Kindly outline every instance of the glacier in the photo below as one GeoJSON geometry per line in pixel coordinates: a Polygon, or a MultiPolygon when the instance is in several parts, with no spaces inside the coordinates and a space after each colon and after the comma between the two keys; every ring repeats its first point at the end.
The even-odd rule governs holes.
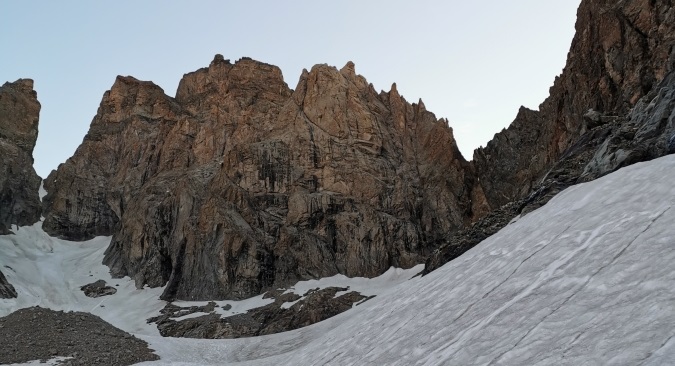
{"type": "MultiPolygon", "coordinates": [[[[161,337],[147,325],[136,322],[163,305],[157,301],[161,289],[135,289],[130,279],[111,279],[100,262],[91,265],[94,277],[73,269],[101,255],[109,238],[98,238],[86,243],[70,243],[46,236],[38,227],[19,228],[16,235],[0,236],[0,266],[19,293],[19,299],[0,300],[0,317],[20,307],[38,304],[52,308],[90,311],[147,341],[162,359],[140,365],[591,365],[675,365],[675,209],[675,154],[651,161],[635,164],[599,179],[568,188],[539,209],[521,217],[458,258],[426,276],[389,274],[395,280],[374,282],[378,295],[347,312],[305,328],[267,336],[228,340],[200,340],[161,337]],[[102,300],[84,298],[78,288],[82,281],[101,277],[121,289],[103,308],[97,305],[102,300]]],[[[335,286],[347,278],[328,281],[335,286]]],[[[367,282],[358,282],[367,289],[367,282]]]]}

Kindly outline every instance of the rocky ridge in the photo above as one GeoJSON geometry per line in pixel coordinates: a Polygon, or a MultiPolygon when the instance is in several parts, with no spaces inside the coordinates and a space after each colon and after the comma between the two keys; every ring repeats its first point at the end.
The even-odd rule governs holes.
{"type": "Polygon", "coordinates": [[[84,141],[73,156],[46,179],[44,230],[53,235],[78,241],[97,235],[114,235],[105,260],[115,275],[134,277],[138,286],[167,286],[162,299],[241,299],[300,280],[336,275],[375,277],[392,266],[408,268],[425,260],[446,233],[465,226],[482,207],[472,207],[473,187],[471,168],[458,151],[446,120],[438,120],[422,103],[408,104],[393,85],[391,91],[378,93],[349,63],[340,70],[321,64],[302,74],[295,90],[288,89],[277,67],[245,58],[233,64],[217,55],[210,66],[184,76],[173,99],[158,86],[129,77],[118,77],[110,91],[106,93],[84,141]]]}
{"type": "Polygon", "coordinates": [[[673,113],[673,96],[675,60],[675,15],[671,1],[624,0],[620,1],[584,0],[579,7],[575,35],[563,74],[556,79],[550,95],[536,112],[522,107],[514,122],[499,134],[485,147],[475,150],[473,162],[479,187],[485,194],[490,213],[467,228],[451,235],[426,262],[425,274],[430,272],[457,257],[506,225],[513,219],[541,206],[566,187],[595,179],[625,166],[675,152],[675,117],[673,113]]]}
{"type": "Polygon", "coordinates": [[[490,213],[467,228],[454,234],[430,256],[426,263],[424,273],[427,274],[462,254],[498,231],[520,215],[524,215],[544,205],[559,192],[573,185],[593,180],[629,165],[650,160],[669,154],[675,153],[675,72],[670,72],[663,80],[637,102],[630,112],[622,116],[604,115],[600,113],[587,113],[585,123],[595,127],[585,131],[563,154],[527,197],[509,203],[490,213]]]}
{"type": "Polygon", "coordinates": [[[647,0],[583,0],[578,8],[576,30],[563,72],[555,81],[550,90],[550,95],[540,106],[538,112],[522,108],[513,122],[508,128],[497,134],[486,146],[475,151],[472,162],[477,175],[476,181],[486,196],[487,204],[491,210],[528,195],[561,156],[587,129],[583,116],[590,109],[611,116],[624,116],[672,70],[675,64],[675,13],[672,0],[651,1],[647,0]]]}

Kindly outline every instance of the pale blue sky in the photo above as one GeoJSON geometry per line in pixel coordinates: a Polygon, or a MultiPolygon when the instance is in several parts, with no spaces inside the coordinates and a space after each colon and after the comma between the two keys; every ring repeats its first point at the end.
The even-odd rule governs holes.
{"type": "Polygon", "coordinates": [[[459,0],[283,1],[154,1],[0,1],[0,83],[32,77],[42,106],[38,143],[34,153],[36,171],[43,177],[71,156],[84,137],[104,92],[109,89],[118,74],[154,81],[173,97],[182,74],[207,66],[217,52],[233,60],[246,56],[279,66],[288,85],[294,89],[302,69],[321,63],[342,67],[349,60],[356,63],[356,72],[366,77],[378,89],[388,90],[395,81],[400,93],[412,103],[422,98],[428,108],[438,116],[447,118],[465,158],[472,159],[472,149],[484,144],[512,121],[520,105],[536,109],[546,96],[555,76],[562,71],[573,34],[576,10],[581,0],[495,0],[473,1],[459,0]]]}

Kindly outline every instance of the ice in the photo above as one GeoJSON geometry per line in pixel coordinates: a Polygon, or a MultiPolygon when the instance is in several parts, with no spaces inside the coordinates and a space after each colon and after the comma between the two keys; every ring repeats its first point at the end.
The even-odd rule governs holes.
{"type": "MultiPolygon", "coordinates": [[[[297,284],[290,290],[301,295],[315,287],[340,286],[378,296],[330,319],[302,329],[261,337],[227,340],[166,339],[144,329],[136,331],[163,359],[142,365],[562,365],[675,365],[675,208],[675,155],[652,161],[633,165],[600,179],[566,189],[540,209],[522,217],[460,257],[424,277],[412,277],[420,267],[407,272],[393,269],[377,280],[349,279],[340,276],[297,284]]],[[[131,329],[139,325],[126,324],[125,310],[134,312],[139,319],[148,306],[155,312],[160,303],[147,302],[144,294],[159,290],[137,290],[123,287],[130,279],[118,280],[127,303],[111,299],[104,309],[81,297],[79,286],[105,275],[99,259],[108,241],[107,237],[76,245],[49,238],[37,227],[21,228],[15,239],[0,236],[0,265],[9,265],[15,270],[2,269],[20,293],[20,300],[0,301],[0,314],[40,301],[45,306],[74,307],[98,311],[116,326],[131,329]],[[95,277],[70,272],[78,259],[85,270],[97,271],[95,277]],[[39,240],[39,249],[20,249],[27,240],[39,240]],[[45,283],[62,287],[48,291],[39,287],[45,283]],[[89,264],[96,256],[98,265],[89,264]]],[[[264,302],[260,296],[239,308],[264,302]]]]}

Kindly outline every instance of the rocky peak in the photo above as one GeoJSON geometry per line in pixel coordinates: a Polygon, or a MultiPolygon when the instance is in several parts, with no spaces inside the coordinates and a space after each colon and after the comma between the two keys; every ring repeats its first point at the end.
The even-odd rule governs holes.
{"type": "Polygon", "coordinates": [[[184,75],[174,100],[150,84],[121,77],[104,97],[87,137],[74,156],[47,179],[45,230],[57,236],[82,239],[96,235],[114,234],[105,260],[115,275],[131,275],[139,286],[166,286],[165,299],[244,298],[293,281],[343,273],[352,276],[377,276],[393,265],[406,268],[423,261],[446,231],[463,226],[470,218],[467,164],[456,147],[450,127],[425,109],[408,103],[398,93],[378,94],[350,62],[342,69],[320,64],[303,73],[294,92],[285,85],[279,68],[246,58],[230,64],[217,55],[209,67],[184,75]]]}
{"type": "Polygon", "coordinates": [[[110,90],[104,94],[103,102],[100,108],[105,108],[105,112],[108,117],[107,121],[96,121],[99,122],[105,122],[124,123],[124,121],[134,115],[139,115],[149,119],[156,119],[164,113],[164,109],[168,108],[171,109],[171,99],[166,97],[162,88],[151,82],[146,81],[142,81],[130,76],[118,76],[110,90]]]}
{"type": "Polygon", "coordinates": [[[253,60],[249,58],[243,58],[231,64],[229,60],[224,60],[222,55],[217,55],[207,68],[203,68],[191,73],[185,74],[179,84],[176,94],[176,98],[181,104],[189,103],[191,99],[203,99],[205,94],[215,94],[222,97],[230,93],[238,94],[242,98],[249,98],[244,102],[250,102],[259,93],[263,92],[278,95],[286,98],[291,93],[283,79],[281,70],[275,66],[253,60]]]}
{"type": "Polygon", "coordinates": [[[345,65],[340,71],[343,75],[348,76],[356,76],[355,68],[355,64],[351,61],[348,61],[345,65]]]}
{"type": "Polygon", "coordinates": [[[16,90],[28,95],[30,95],[37,98],[37,94],[34,88],[34,81],[31,79],[19,79],[12,83],[6,82],[3,86],[11,87],[16,90]]]}
{"type": "Polygon", "coordinates": [[[20,79],[12,83],[7,82],[1,87],[2,97],[0,108],[1,117],[0,120],[0,137],[14,144],[31,155],[37,139],[38,129],[39,112],[41,107],[37,99],[37,94],[33,89],[33,80],[29,79],[20,79]]]}
{"type": "Polygon", "coordinates": [[[214,58],[209,67],[213,67],[216,64],[222,63],[229,64],[227,65],[231,64],[229,59],[226,60],[222,54],[216,54],[214,57],[214,58]]]}

